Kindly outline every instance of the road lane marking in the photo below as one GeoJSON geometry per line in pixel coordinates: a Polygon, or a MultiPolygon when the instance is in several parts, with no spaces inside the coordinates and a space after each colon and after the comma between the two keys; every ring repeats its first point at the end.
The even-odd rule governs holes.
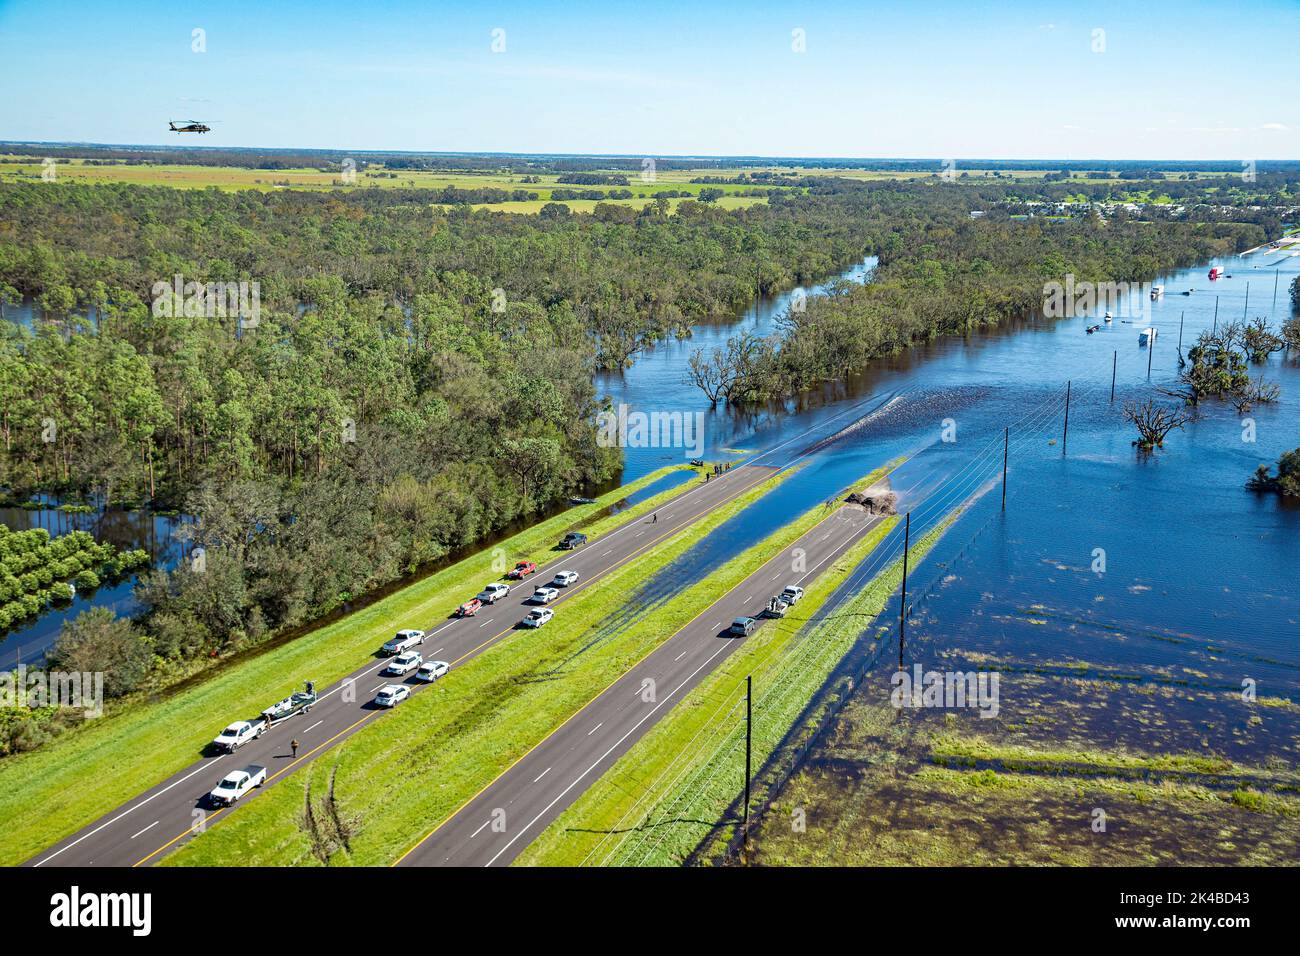
{"type": "Polygon", "coordinates": [[[130,839],[134,839],[139,836],[156,826],[157,826],[160,820],[155,820],[155,821],[136,833],[132,835],[130,839]]]}
{"type": "Polygon", "coordinates": [[[593,734],[603,725],[603,721],[599,723],[589,731],[587,736],[591,736],[593,734]]]}
{"type": "Polygon", "coordinates": [[[323,723],[323,719],[318,721],[312,725],[301,733],[305,734],[309,732],[319,726],[323,723]]]}
{"type": "Polygon", "coordinates": [[[486,821],[477,829],[474,832],[471,836],[471,840],[475,837],[486,827],[492,822],[492,818],[490,818],[486,821]]]}
{"type": "Polygon", "coordinates": [[[687,651],[683,651],[674,661],[675,662],[679,661],[686,655],[687,651]]]}
{"type": "Polygon", "coordinates": [[[95,829],[55,852],[35,864],[37,868],[45,863],[116,822],[135,810],[189,779],[193,776],[208,769],[210,764],[223,759],[225,755],[222,755],[204,764],[167,787],[151,795],[95,829]]]}
{"type": "Polygon", "coordinates": [[[540,780],[553,768],[549,767],[541,773],[533,782],[534,784],[540,781],[540,780]]]}

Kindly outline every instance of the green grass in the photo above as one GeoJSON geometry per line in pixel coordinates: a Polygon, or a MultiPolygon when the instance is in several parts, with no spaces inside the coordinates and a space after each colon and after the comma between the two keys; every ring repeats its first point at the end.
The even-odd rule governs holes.
{"type": "MultiPolygon", "coordinates": [[[[790,615],[763,628],[646,735],[603,777],[564,813],[517,859],[516,865],[677,865],[706,839],[726,839],[732,829],[702,822],[721,820],[737,795],[743,775],[743,745],[727,736],[737,736],[740,724],[728,714],[744,700],[745,677],[752,674],[755,690],[753,753],[759,767],[786,735],[836,665],[861,634],[863,624],[877,615],[901,581],[901,562],[895,561],[822,624],[810,625],[809,620],[860,562],[874,550],[898,519],[893,518],[877,526],[816,580],[790,615]]],[[[954,519],[956,512],[911,548],[914,564],[922,560],[954,519]]]]}
{"type": "Polygon", "coordinates": [[[549,549],[565,529],[584,520],[592,521],[586,532],[594,538],[656,508],[694,484],[689,481],[647,499],[615,516],[596,517],[613,503],[669,474],[689,466],[669,466],[601,497],[595,504],[575,507],[392,594],[370,606],[282,646],[231,665],[201,683],[156,702],[134,700],[64,733],[41,750],[0,760],[0,865],[18,864],[195,760],[220,727],[234,719],[253,713],[312,679],[322,688],[360,667],[379,644],[399,628],[424,625],[443,616],[488,580],[501,576],[493,569],[494,553],[499,547],[512,561],[529,558],[540,562],[554,557],[549,549]]]}
{"type": "Polygon", "coordinates": [[[517,632],[455,670],[453,674],[378,720],[371,720],[349,739],[166,858],[168,865],[307,865],[320,861],[302,824],[304,801],[325,794],[333,775],[340,806],[357,831],[345,851],[330,854],[330,864],[376,865],[394,862],[419,836],[426,834],[599,693],[798,534],[789,525],[628,627],[602,628],[640,582],[674,560],[711,531],[795,473],[790,468],[771,477],[666,542],[661,543],[587,587],[564,604],[551,624],[536,632],[517,632]]]}

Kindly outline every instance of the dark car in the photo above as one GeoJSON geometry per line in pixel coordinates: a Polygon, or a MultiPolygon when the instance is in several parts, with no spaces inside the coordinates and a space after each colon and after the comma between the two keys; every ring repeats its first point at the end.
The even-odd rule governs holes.
{"type": "Polygon", "coordinates": [[[587,535],[576,532],[569,532],[559,543],[559,547],[565,550],[569,550],[577,548],[587,543],[587,535]]]}

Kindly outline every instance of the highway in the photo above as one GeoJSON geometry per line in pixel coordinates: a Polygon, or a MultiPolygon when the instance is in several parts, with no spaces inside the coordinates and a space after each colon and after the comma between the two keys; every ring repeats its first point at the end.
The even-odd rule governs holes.
{"type": "Polygon", "coordinates": [[[745,638],[727,636],[727,628],[737,616],[758,617],[770,597],[792,583],[805,587],[880,520],[853,506],[841,506],[690,622],[587,704],[411,849],[398,862],[404,866],[496,866],[508,864],[695,686],[745,642],[745,638]],[[796,551],[803,550],[803,571],[792,571],[796,551]]]}
{"type": "MultiPolygon", "coordinates": [[[[385,713],[371,702],[377,689],[387,683],[407,683],[417,694],[424,685],[412,679],[386,678],[380,674],[390,659],[381,657],[377,654],[344,679],[322,690],[310,712],[283,721],[232,755],[211,752],[29,860],[25,866],[129,866],[150,864],[258,795],[385,713]],[[252,763],[269,768],[266,785],[230,808],[208,808],[205,796],[226,774],[252,763]],[[301,744],[296,758],[289,749],[292,738],[301,744]]],[[[535,587],[548,582],[559,569],[577,571],[580,579],[551,604],[557,613],[549,627],[563,626],[563,605],[585,587],[770,477],[777,468],[746,464],[707,482],[701,481],[660,507],[656,521],[649,516],[624,524],[575,551],[561,553],[522,583],[515,583],[509,596],[494,605],[487,605],[474,617],[427,622],[413,621],[404,626],[428,631],[419,651],[424,658],[449,661],[453,670],[442,680],[455,680],[455,668],[512,634],[531,606],[524,603],[535,587]]],[[[209,739],[230,723],[253,714],[213,714],[209,739]]],[[[544,640],[545,629],[534,633],[544,640]]],[[[470,592],[456,602],[474,597],[470,592]]]]}

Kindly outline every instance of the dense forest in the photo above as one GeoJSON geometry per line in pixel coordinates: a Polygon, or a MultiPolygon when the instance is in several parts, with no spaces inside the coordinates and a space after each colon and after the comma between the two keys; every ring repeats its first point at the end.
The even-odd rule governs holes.
{"type": "Polygon", "coordinates": [[[1240,251],[1263,240],[1266,234],[1260,225],[1235,223],[1206,224],[1177,221],[1121,221],[1105,223],[1097,215],[1069,220],[984,218],[956,223],[937,221],[889,234],[881,245],[879,267],[868,285],[844,284],[786,314],[778,324],[781,333],[765,338],[745,334],[729,340],[728,347],[694,353],[688,374],[712,401],[759,402],[788,395],[860,371],[869,361],[939,335],[962,332],[1033,312],[1042,307],[1045,284],[1072,274],[1079,281],[1136,282],[1153,278],[1157,272],[1240,251]]]}

